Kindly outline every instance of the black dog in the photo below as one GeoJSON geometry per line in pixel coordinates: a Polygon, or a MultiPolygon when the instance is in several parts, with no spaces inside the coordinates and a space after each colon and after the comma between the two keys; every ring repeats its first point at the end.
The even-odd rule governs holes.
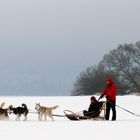
{"type": "Polygon", "coordinates": [[[19,120],[20,122],[20,118],[22,114],[25,118],[24,121],[27,120],[27,116],[28,112],[29,112],[27,107],[26,104],[23,103],[21,106],[23,107],[18,107],[14,108],[12,105],[9,107],[10,111],[10,113],[12,113],[16,115],[17,115],[16,120],[19,120]]]}

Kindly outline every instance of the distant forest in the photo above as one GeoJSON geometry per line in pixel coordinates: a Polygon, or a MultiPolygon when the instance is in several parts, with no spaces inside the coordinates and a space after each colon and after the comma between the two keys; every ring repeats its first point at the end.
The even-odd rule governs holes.
{"type": "Polygon", "coordinates": [[[106,82],[106,78],[111,76],[114,80],[117,85],[118,90],[117,95],[122,95],[134,93],[139,93],[140,95],[140,41],[133,44],[126,44],[120,45],[115,49],[111,50],[109,53],[104,55],[101,62],[97,65],[88,67],[88,68],[80,73],[75,82],[74,85],[71,95],[93,95],[102,92],[106,82]]]}

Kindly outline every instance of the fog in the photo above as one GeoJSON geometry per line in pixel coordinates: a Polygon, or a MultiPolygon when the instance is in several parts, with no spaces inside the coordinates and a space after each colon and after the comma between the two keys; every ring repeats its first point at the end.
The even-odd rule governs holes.
{"type": "Polygon", "coordinates": [[[52,96],[70,95],[75,81],[80,72],[84,70],[89,66],[96,65],[102,60],[103,56],[111,50],[115,48],[120,44],[127,43],[134,43],[139,40],[140,34],[140,27],[139,29],[140,21],[139,17],[140,9],[140,2],[137,0],[119,0],[115,1],[109,0],[56,0],[26,0],[22,1],[16,0],[1,0],[0,3],[0,95],[41,95],[52,96]]]}

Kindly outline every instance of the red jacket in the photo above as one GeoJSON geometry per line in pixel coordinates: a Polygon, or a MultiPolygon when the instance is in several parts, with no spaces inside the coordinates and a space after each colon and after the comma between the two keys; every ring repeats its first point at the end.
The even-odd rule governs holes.
{"type": "Polygon", "coordinates": [[[116,95],[117,89],[116,85],[113,81],[112,78],[109,78],[107,79],[108,83],[104,89],[101,95],[102,98],[105,94],[107,99],[107,100],[112,101],[116,101],[116,95]]]}

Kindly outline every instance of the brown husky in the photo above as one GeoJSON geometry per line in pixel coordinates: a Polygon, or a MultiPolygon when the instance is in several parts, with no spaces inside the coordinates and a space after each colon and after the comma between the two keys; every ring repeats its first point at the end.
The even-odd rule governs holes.
{"type": "Polygon", "coordinates": [[[9,110],[9,108],[3,109],[3,108],[5,104],[5,102],[3,102],[2,104],[1,102],[0,109],[0,120],[8,120],[9,118],[8,114],[9,110]]]}
{"type": "Polygon", "coordinates": [[[51,119],[52,117],[53,122],[54,120],[52,113],[52,109],[53,111],[55,109],[59,106],[57,105],[53,107],[49,107],[41,106],[40,103],[36,103],[35,108],[37,110],[38,116],[38,120],[41,121],[44,114],[45,121],[46,119],[47,121],[47,117],[48,115],[51,119]]]}

